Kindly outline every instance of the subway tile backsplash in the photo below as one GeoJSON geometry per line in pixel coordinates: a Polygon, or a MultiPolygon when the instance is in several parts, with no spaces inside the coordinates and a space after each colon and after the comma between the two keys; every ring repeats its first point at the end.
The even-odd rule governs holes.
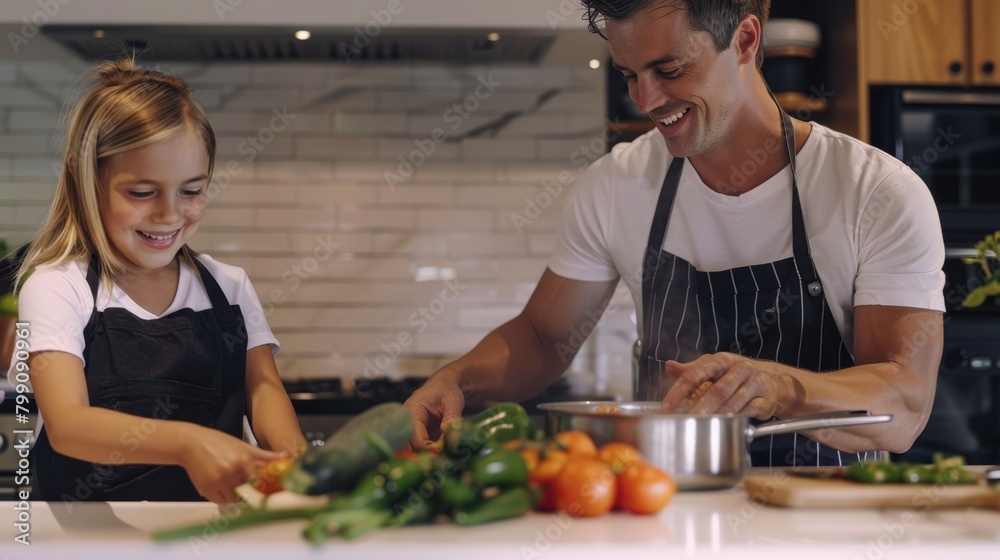
{"type": "MultiPolygon", "coordinates": [[[[190,245],[249,272],[263,304],[268,321],[283,346],[276,360],[282,377],[424,376],[473,347],[488,331],[519,313],[545,266],[560,213],[570,196],[586,148],[601,137],[604,126],[604,72],[581,68],[328,64],[164,64],[160,66],[187,79],[215,125],[219,143],[211,200],[204,223],[190,245]],[[531,220],[519,220],[534,203],[531,220]]],[[[44,219],[52,196],[69,97],[88,65],[78,61],[0,61],[0,234],[15,244],[29,239],[44,219]]],[[[615,308],[580,351],[566,378],[577,390],[630,396],[630,346],[636,335],[631,300],[620,287],[615,308]]]]}

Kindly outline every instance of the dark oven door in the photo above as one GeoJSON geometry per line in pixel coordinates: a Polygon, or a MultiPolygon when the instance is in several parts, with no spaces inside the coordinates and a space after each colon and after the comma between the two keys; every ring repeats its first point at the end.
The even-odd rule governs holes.
{"type": "Polygon", "coordinates": [[[963,455],[970,464],[1000,464],[1000,306],[992,299],[979,307],[965,308],[961,304],[973,289],[983,284],[984,274],[980,266],[963,263],[962,257],[975,254],[970,245],[948,247],[944,268],[946,277],[945,300],[947,311],[944,318],[944,346],[934,404],[927,426],[910,451],[903,455],[901,459],[917,462],[931,461],[934,452],[963,455]]]}
{"type": "Polygon", "coordinates": [[[981,209],[985,207],[1000,211],[1000,88],[888,87],[871,87],[870,135],[872,144],[901,160],[920,176],[929,187],[940,209],[981,209]]]}

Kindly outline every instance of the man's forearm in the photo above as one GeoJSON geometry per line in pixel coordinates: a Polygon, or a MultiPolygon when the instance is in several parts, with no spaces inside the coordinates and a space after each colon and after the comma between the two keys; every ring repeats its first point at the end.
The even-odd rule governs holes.
{"type": "Polygon", "coordinates": [[[834,372],[816,373],[778,364],[772,366],[785,371],[801,389],[800,396],[784,404],[780,417],[799,416],[839,410],[865,410],[875,414],[892,414],[892,422],[847,428],[834,428],[805,432],[809,437],[842,451],[856,452],[874,449],[901,452],[907,450],[926,425],[934,395],[934,385],[926,383],[926,374],[907,370],[901,364],[882,362],[852,367],[834,372]]]}
{"type": "Polygon", "coordinates": [[[489,334],[470,352],[446,368],[454,375],[468,403],[477,404],[489,400],[512,401],[522,401],[533,397],[557,380],[569,365],[575,352],[561,355],[557,348],[558,344],[541,338],[524,315],[520,314],[489,334]],[[512,348],[519,349],[513,353],[512,348]]]}

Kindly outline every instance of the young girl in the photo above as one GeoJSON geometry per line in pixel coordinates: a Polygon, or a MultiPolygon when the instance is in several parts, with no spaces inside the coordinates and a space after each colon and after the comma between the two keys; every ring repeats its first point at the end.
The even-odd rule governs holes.
{"type": "Polygon", "coordinates": [[[278,346],[245,271],[193,252],[186,244],[204,215],[216,146],[213,128],[183,80],[139,68],[128,58],[100,65],[93,73],[94,87],[82,98],[71,120],[61,175],[48,220],[25,258],[18,277],[33,269],[19,295],[20,320],[29,324],[31,382],[43,424],[30,456],[35,463],[33,498],[48,500],[236,500],[234,488],[249,478],[261,464],[285,454],[298,455],[306,445],[272,357],[278,346]],[[241,440],[244,413],[263,449],[241,440]]]}

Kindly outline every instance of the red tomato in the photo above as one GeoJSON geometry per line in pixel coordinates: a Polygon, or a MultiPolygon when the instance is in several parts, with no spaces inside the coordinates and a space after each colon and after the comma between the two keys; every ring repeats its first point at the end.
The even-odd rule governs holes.
{"type": "Polygon", "coordinates": [[[616,442],[611,442],[601,447],[598,451],[598,457],[610,466],[615,474],[619,474],[631,466],[642,462],[641,454],[636,447],[628,444],[616,442]]]}
{"type": "Polygon", "coordinates": [[[618,490],[617,505],[623,509],[636,514],[652,514],[661,510],[671,501],[677,490],[676,483],[670,475],[654,467],[644,464],[637,464],[626,469],[622,474],[618,475],[618,490]]]}
{"type": "Polygon", "coordinates": [[[282,476],[292,467],[294,459],[288,457],[283,457],[269,462],[259,468],[252,485],[254,489],[266,495],[275,493],[284,489],[281,482],[282,476]]]}
{"type": "Polygon", "coordinates": [[[608,465],[596,458],[576,457],[571,459],[555,478],[550,485],[554,495],[556,509],[563,511],[574,517],[587,517],[601,515],[610,511],[615,502],[616,490],[616,477],[608,465]]]}
{"type": "Polygon", "coordinates": [[[537,459],[537,466],[531,469],[530,480],[537,483],[544,484],[550,483],[564,468],[570,459],[566,452],[554,449],[545,450],[545,457],[543,460],[540,455],[536,455],[537,459]]]}
{"type": "Polygon", "coordinates": [[[555,442],[561,446],[569,456],[580,456],[595,457],[597,454],[597,449],[593,441],[589,435],[581,431],[565,431],[558,434],[553,438],[555,442]]]}

